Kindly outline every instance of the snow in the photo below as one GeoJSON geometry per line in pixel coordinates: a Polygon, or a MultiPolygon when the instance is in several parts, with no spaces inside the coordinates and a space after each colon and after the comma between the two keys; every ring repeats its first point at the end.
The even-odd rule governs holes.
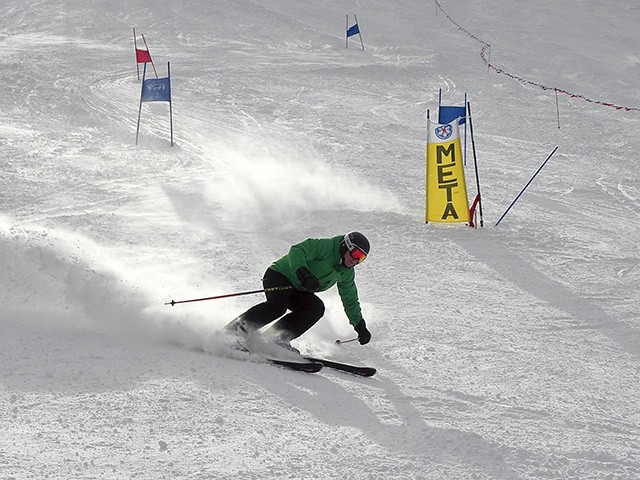
{"type": "MultiPolygon", "coordinates": [[[[6,0],[0,5],[0,200],[0,282],[3,304],[0,320],[0,473],[2,479],[186,478],[190,479],[285,478],[308,479],[640,479],[639,257],[640,173],[637,164],[640,94],[640,10],[632,0],[609,3],[586,0],[507,2],[491,0],[420,2],[237,0],[230,2],[6,0]],[[331,236],[353,230],[363,231],[373,243],[370,257],[357,270],[358,289],[373,341],[366,346],[333,343],[353,336],[335,290],[320,294],[328,308],[324,319],[294,344],[310,354],[377,367],[378,375],[364,379],[326,370],[312,376],[230,356],[218,331],[225,323],[261,299],[260,294],[171,306],[165,302],[259,289],[262,272],[292,244],[312,236],[331,236]],[[461,104],[466,92],[471,102],[484,208],[484,228],[423,224],[426,110],[436,111],[439,88],[445,104],[461,104]],[[139,145],[134,144],[140,84],[136,76],[131,27],[144,34],[161,77],[171,61],[176,146],[170,147],[167,103],[144,104],[139,145]],[[498,227],[495,223],[555,145],[559,150],[498,227]],[[354,38],[345,50],[345,15],[357,14],[366,50],[354,38]],[[491,45],[490,63],[514,76],[552,88],[548,91],[487,68],[479,55],[484,42],[491,45]],[[557,108],[553,87],[591,100],[559,94],[557,108]],[[617,110],[593,101],[629,107],[617,110]]],[[[472,161],[466,169],[471,199],[476,192],[472,161]]]]}

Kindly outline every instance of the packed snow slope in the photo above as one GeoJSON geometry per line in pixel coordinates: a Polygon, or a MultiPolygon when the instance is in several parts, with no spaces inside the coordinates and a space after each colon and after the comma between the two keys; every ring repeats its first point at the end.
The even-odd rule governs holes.
{"type": "MultiPolygon", "coordinates": [[[[640,479],[640,343],[639,339],[640,123],[640,10],[636,1],[546,0],[395,1],[285,0],[171,1],[3,0],[0,6],[0,237],[2,310],[0,316],[0,471],[1,479],[245,479],[640,479]],[[325,370],[312,376],[230,357],[218,332],[223,325],[263,297],[256,295],[172,306],[165,302],[257,289],[266,267],[300,240],[349,232],[362,230],[372,242],[371,256],[356,271],[363,310],[374,339],[368,346],[333,343],[353,336],[335,289],[321,294],[328,308],[324,319],[294,344],[310,354],[377,367],[378,375],[367,380],[325,370]],[[471,103],[483,207],[484,228],[424,224],[426,111],[435,118],[439,88],[446,104],[471,103]],[[133,47],[132,27],[146,39],[160,77],[171,61],[175,146],[170,147],[168,103],[144,103],[138,146],[135,137],[140,92],[133,47]],[[498,227],[494,224],[556,145],[559,149],[498,227]],[[345,49],[345,15],[357,14],[365,51],[355,36],[345,49]]],[[[469,197],[477,193],[471,143],[467,138],[469,197]]]]}

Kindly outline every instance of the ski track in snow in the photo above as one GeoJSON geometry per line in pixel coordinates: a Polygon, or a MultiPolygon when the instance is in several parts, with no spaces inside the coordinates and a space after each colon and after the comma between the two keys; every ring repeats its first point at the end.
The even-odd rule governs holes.
{"type": "MultiPolygon", "coordinates": [[[[604,479],[640,479],[638,233],[640,173],[635,165],[640,117],[563,98],[558,130],[555,97],[485,70],[474,43],[425,3],[407,0],[389,4],[260,0],[216,4],[131,1],[101,3],[12,0],[0,7],[0,162],[0,246],[3,305],[0,326],[0,477],[9,479],[128,478],[604,479]],[[373,340],[367,347],[332,342],[354,336],[335,292],[323,293],[327,317],[296,343],[309,354],[377,367],[378,375],[365,379],[327,370],[310,376],[231,356],[218,328],[259,300],[254,296],[168,307],[169,301],[258,288],[265,268],[295,241],[360,229],[373,241],[371,258],[357,269],[358,287],[373,340]],[[436,111],[439,88],[445,104],[459,104],[468,92],[473,111],[485,214],[483,229],[423,224],[425,111],[436,111]],[[144,104],[139,145],[134,145],[140,82],[135,78],[131,26],[145,35],[161,77],[171,60],[176,147],[169,147],[167,104],[144,104]],[[498,228],[495,222],[555,145],[561,148],[498,228]],[[366,49],[344,48],[344,14],[358,15],[366,49]]],[[[627,105],[637,96],[638,41],[632,33],[640,18],[632,1],[611,8],[592,1],[569,0],[551,6],[539,0],[510,7],[492,0],[462,5],[442,1],[445,10],[469,31],[492,44],[492,61],[526,77],[627,105]]],[[[467,166],[467,185],[475,193],[472,165],[467,166]]]]}

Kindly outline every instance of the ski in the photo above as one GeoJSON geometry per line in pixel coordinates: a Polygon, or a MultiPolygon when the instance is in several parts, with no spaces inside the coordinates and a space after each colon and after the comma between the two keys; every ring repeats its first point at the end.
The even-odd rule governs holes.
{"type": "Polygon", "coordinates": [[[336,362],[328,360],[305,356],[304,358],[310,362],[319,364],[325,367],[349,373],[360,376],[367,377],[373,376],[377,371],[375,368],[363,366],[359,366],[336,362]]]}
{"type": "Polygon", "coordinates": [[[235,345],[232,349],[240,352],[256,355],[264,359],[266,362],[293,370],[309,373],[314,373],[319,372],[323,366],[320,362],[315,362],[302,358],[298,361],[294,360],[286,360],[271,358],[265,356],[254,352],[250,352],[246,347],[239,345],[235,345]]]}
{"type": "MultiPolygon", "coordinates": [[[[247,343],[247,337],[243,338],[239,338],[232,348],[235,350],[259,356],[267,362],[279,366],[293,370],[309,373],[317,373],[324,367],[330,368],[365,377],[373,376],[376,372],[375,368],[351,365],[317,358],[304,356],[296,354],[294,358],[285,360],[284,358],[275,358],[272,356],[281,356],[276,354],[269,348],[264,348],[270,344],[259,341],[261,337],[253,337],[249,345],[247,343]]],[[[290,356],[292,352],[285,352],[290,356]]]]}
{"type": "Polygon", "coordinates": [[[292,370],[305,372],[306,373],[317,373],[323,368],[323,364],[319,362],[315,361],[290,361],[267,358],[266,360],[270,363],[275,365],[284,367],[292,370]]]}

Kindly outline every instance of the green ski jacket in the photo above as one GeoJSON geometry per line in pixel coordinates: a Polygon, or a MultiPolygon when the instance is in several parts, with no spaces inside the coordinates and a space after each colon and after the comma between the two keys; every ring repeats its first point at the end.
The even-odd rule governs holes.
{"type": "Polygon", "coordinates": [[[342,265],[342,260],[340,254],[340,246],[343,236],[337,236],[330,238],[310,238],[291,247],[289,253],[273,263],[270,268],[286,276],[301,291],[302,287],[295,273],[297,269],[304,266],[317,278],[320,284],[320,291],[324,291],[336,284],[347,316],[351,325],[356,326],[362,319],[362,314],[355,282],[355,273],[354,268],[348,268],[342,265]]]}

